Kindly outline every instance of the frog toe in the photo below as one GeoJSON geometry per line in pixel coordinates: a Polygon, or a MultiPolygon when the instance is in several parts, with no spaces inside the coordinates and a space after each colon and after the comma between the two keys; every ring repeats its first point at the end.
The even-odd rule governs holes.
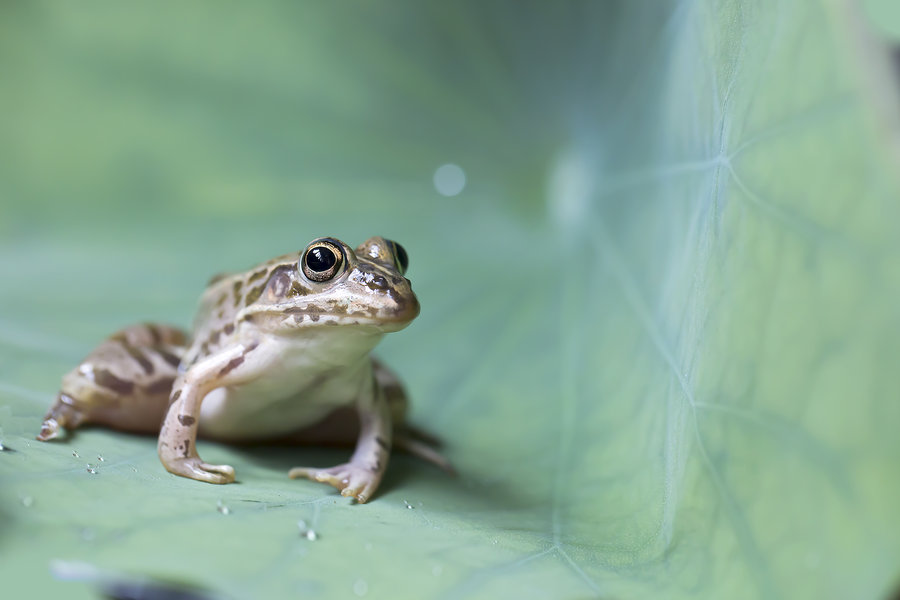
{"type": "Polygon", "coordinates": [[[342,496],[354,498],[358,503],[364,503],[370,499],[378,485],[379,479],[374,473],[348,464],[325,469],[305,468],[301,467],[290,469],[289,478],[304,478],[328,484],[339,490],[342,496]]]}
{"type": "Polygon", "coordinates": [[[86,418],[85,413],[76,406],[76,401],[67,394],[60,392],[56,400],[45,416],[40,431],[35,438],[40,441],[47,441],[61,436],[64,429],[75,429],[85,422],[86,418]]]}
{"type": "Polygon", "coordinates": [[[233,467],[226,465],[214,465],[202,462],[198,457],[187,457],[179,460],[164,462],[167,470],[173,474],[200,481],[216,484],[223,484],[232,483],[235,479],[235,473],[233,467]]]}
{"type": "Polygon", "coordinates": [[[348,483],[347,479],[340,480],[340,471],[337,467],[326,469],[303,467],[295,467],[290,470],[288,474],[289,478],[294,479],[302,478],[329,484],[341,489],[348,483]]]}
{"type": "Polygon", "coordinates": [[[229,465],[213,465],[205,463],[201,463],[200,468],[211,478],[206,481],[210,481],[213,483],[231,483],[235,481],[235,469],[229,465]]]}
{"type": "Polygon", "coordinates": [[[35,438],[39,441],[47,441],[55,438],[60,435],[60,427],[58,421],[53,418],[47,418],[42,424],[40,432],[35,438]]]}
{"type": "Polygon", "coordinates": [[[306,468],[302,467],[296,467],[291,469],[288,473],[289,478],[293,479],[306,478],[304,479],[316,480],[315,474],[317,469],[306,468]]]}
{"type": "Polygon", "coordinates": [[[367,479],[367,480],[352,482],[341,490],[341,495],[345,497],[352,497],[359,503],[365,503],[370,499],[376,488],[376,482],[367,479]]]}
{"type": "Polygon", "coordinates": [[[201,464],[191,469],[188,474],[183,474],[183,476],[200,481],[216,484],[225,484],[232,483],[235,479],[234,470],[230,466],[224,465],[215,465],[201,464]]]}

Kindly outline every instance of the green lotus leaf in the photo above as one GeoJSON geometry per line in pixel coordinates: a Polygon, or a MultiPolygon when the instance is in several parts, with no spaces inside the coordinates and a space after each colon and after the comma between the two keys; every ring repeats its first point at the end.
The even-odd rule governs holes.
{"type": "Polygon", "coordinates": [[[860,8],[851,2],[625,1],[602,2],[4,3],[0,17],[0,441],[0,596],[88,598],[119,581],[175,582],[231,598],[840,598],[884,598],[900,576],[900,404],[897,393],[900,352],[900,202],[897,84],[884,48],[860,8]],[[346,450],[235,447],[200,441],[203,459],[235,466],[239,483],[220,487],[170,476],[156,458],[155,439],[90,428],[49,444],[33,440],[63,374],[108,333],[139,320],[188,325],[205,282],[216,272],[245,269],[323,234],[357,243],[374,234],[402,241],[423,313],[406,331],[389,336],[377,352],[404,377],[414,400],[411,420],[440,436],[460,473],[456,479],[406,455],[395,455],[380,493],[367,505],[355,505],[321,484],[287,479],[289,467],[340,463],[346,450]]]}

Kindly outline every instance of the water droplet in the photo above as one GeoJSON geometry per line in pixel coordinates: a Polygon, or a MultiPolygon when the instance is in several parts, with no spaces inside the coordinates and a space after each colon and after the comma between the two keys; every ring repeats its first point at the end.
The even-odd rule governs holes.
{"type": "Polygon", "coordinates": [[[30,508],[34,503],[34,499],[30,496],[25,496],[21,498],[21,500],[22,505],[26,508],[30,508]]]}
{"type": "Polygon", "coordinates": [[[431,569],[432,575],[436,576],[436,577],[441,575],[443,571],[443,569],[441,565],[436,565],[431,569]]]}
{"type": "Polygon", "coordinates": [[[89,464],[87,464],[86,471],[91,474],[97,474],[98,472],[98,468],[93,465],[89,464]]]}
{"type": "Polygon", "coordinates": [[[368,591],[368,585],[366,581],[362,579],[357,579],[353,585],[353,591],[356,596],[361,597],[365,596],[368,591]]]}
{"type": "Polygon", "coordinates": [[[105,460],[103,456],[98,454],[97,458],[99,462],[104,462],[105,460]]]}
{"type": "Polygon", "coordinates": [[[406,508],[409,509],[414,509],[414,507],[405,500],[403,500],[403,502],[406,508]]]}
{"type": "Polygon", "coordinates": [[[224,515],[229,515],[231,512],[229,508],[220,500],[218,500],[217,503],[217,511],[224,515]]]}
{"type": "Polygon", "coordinates": [[[78,451],[73,450],[72,453],[73,457],[78,458],[80,458],[80,455],[76,452],[78,451]]]}
{"type": "Polygon", "coordinates": [[[298,528],[300,532],[300,535],[306,537],[310,541],[315,541],[320,538],[316,531],[308,527],[306,521],[301,519],[297,523],[298,528]]]}
{"type": "Polygon", "coordinates": [[[2,441],[0,441],[0,452],[4,451],[7,449],[5,445],[4,445],[2,441]]]}
{"type": "Polygon", "coordinates": [[[465,188],[466,182],[466,175],[462,168],[457,165],[451,163],[447,163],[437,168],[433,176],[433,183],[436,190],[439,194],[448,197],[452,197],[458,195],[465,188]]]}

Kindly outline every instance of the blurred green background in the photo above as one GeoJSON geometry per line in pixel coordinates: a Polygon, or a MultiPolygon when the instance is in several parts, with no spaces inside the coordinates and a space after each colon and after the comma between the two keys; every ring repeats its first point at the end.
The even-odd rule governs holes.
{"type": "Polygon", "coordinates": [[[900,575],[900,404],[897,389],[900,280],[898,85],[874,28],[854,2],[610,1],[600,2],[331,2],[219,3],[3,2],[0,15],[0,439],[10,451],[0,452],[0,596],[89,597],[98,578],[150,576],[199,584],[227,597],[518,598],[882,598],[900,575]],[[285,478],[291,465],[338,463],[345,453],[325,450],[244,450],[200,442],[205,460],[235,465],[240,484],[218,487],[168,476],[157,461],[154,440],[90,429],[61,444],[31,441],[63,375],[107,333],[145,319],[187,325],[208,276],[299,249],[323,234],[355,244],[374,234],[405,245],[423,314],[410,328],[385,340],[378,353],[402,375],[414,397],[413,420],[442,436],[462,475],[454,480],[404,455],[394,458],[381,493],[368,505],[354,506],[324,486],[285,478]],[[319,534],[315,541],[301,536],[300,520],[319,534]]]}

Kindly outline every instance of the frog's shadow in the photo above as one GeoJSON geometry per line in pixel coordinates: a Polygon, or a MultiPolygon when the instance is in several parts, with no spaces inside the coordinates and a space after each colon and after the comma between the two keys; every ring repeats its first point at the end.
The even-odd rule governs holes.
{"type": "MultiPolygon", "coordinates": [[[[384,477],[373,499],[375,501],[393,491],[408,488],[412,483],[420,482],[438,491],[441,496],[449,498],[463,498],[469,508],[480,510],[514,511],[519,508],[533,508],[535,502],[526,499],[532,495],[525,490],[516,490],[508,482],[503,482],[503,473],[485,472],[484,465],[476,466],[455,464],[458,473],[449,473],[428,462],[395,449],[392,455],[384,477]]],[[[298,466],[327,468],[348,461],[353,451],[353,446],[341,444],[317,445],[287,442],[283,440],[254,444],[225,443],[201,438],[199,444],[217,444],[239,454],[250,462],[278,473],[290,484],[287,474],[290,469],[298,466]]],[[[92,430],[90,425],[75,431],[67,431],[48,443],[71,442],[80,432],[92,430]]],[[[236,484],[248,484],[253,482],[238,468],[236,484]]],[[[151,439],[152,435],[128,434],[151,439]]],[[[320,483],[306,482],[312,485],[326,485],[320,483]]],[[[458,506],[459,500],[452,503],[458,506]]]]}
{"type": "MultiPolygon", "coordinates": [[[[481,509],[508,511],[520,507],[525,508],[531,504],[525,500],[523,495],[496,481],[487,486],[477,484],[464,467],[458,469],[458,473],[450,473],[409,454],[395,451],[392,455],[385,474],[373,501],[390,493],[408,488],[412,482],[420,482],[438,491],[440,495],[450,497],[464,497],[467,504],[476,505],[481,509]]],[[[251,446],[240,446],[236,448],[247,460],[265,468],[285,473],[296,466],[315,467],[329,467],[348,461],[354,448],[339,446],[311,446],[255,445],[251,446]]]]}
{"type": "MultiPolygon", "coordinates": [[[[326,468],[349,461],[354,448],[345,446],[318,446],[255,445],[251,446],[238,446],[234,449],[243,455],[247,460],[265,468],[285,473],[297,466],[320,468],[326,468]]],[[[415,476],[414,467],[401,457],[396,452],[391,459],[384,477],[379,487],[379,493],[383,493],[396,487],[401,487],[406,479],[415,476]]],[[[439,469],[417,461],[423,469],[430,469],[440,473],[439,469]]],[[[448,478],[453,476],[447,474],[448,478]]]]}

